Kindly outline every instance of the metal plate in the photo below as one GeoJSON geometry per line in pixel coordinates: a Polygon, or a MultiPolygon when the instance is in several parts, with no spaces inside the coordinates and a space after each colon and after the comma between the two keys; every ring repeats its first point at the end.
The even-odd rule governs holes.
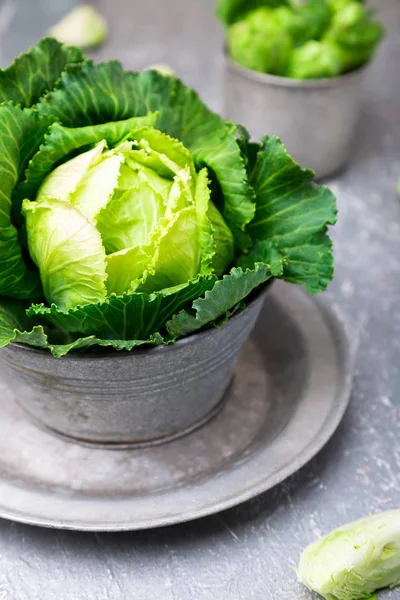
{"type": "Polygon", "coordinates": [[[29,524],[80,530],[109,531],[142,529],[182,522],[217,512],[242,502],[272,487],[301,467],[319,451],[336,429],[347,406],[351,385],[351,364],[346,336],[339,320],[323,302],[307,295],[298,287],[276,282],[268,295],[265,307],[249,342],[243,351],[234,380],[223,408],[211,422],[189,435],[159,447],[120,451],[89,448],[68,442],[36,427],[16,405],[10,393],[0,381],[0,516],[29,524]]]}

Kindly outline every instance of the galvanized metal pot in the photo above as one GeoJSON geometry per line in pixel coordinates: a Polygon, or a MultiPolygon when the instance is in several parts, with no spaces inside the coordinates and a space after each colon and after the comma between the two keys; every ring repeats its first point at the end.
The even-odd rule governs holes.
{"type": "Polygon", "coordinates": [[[345,75],[328,79],[300,80],[269,75],[250,70],[235,64],[225,52],[224,111],[225,118],[243,124],[257,141],[265,134],[279,136],[282,140],[295,160],[303,166],[314,170],[318,178],[328,177],[347,164],[351,155],[353,139],[359,111],[362,92],[362,83],[366,66],[345,75]]]}
{"type": "Polygon", "coordinates": [[[172,345],[118,353],[94,354],[71,354],[57,361],[48,351],[34,349],[20,344],[12,344],[0,351],[0,368],[6,382],[12,390],[19,405],[41,424],[54,431],[83,442],[122,446],[160,443],[184,434],[206,422],[217,410],[233,375],[240,351],[247,339],[261,310],[266,291],[265,289],[247,308],[233,316],[222,327],[205,330],[183,339],[172,345]]]}

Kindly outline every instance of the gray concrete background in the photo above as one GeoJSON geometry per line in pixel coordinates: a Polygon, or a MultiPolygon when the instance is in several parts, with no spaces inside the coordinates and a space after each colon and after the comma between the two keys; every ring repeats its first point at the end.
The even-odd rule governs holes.
{"type": "MultiPolygon", "coordinates": [[[[340,219],[334,235],[336,243],[336,278],[328,293],[333,302],[341,307],[353,332],[352,344],[357,353],[356,378],[350,407],[335,437],[313,461],[286,482],[254,500],[222,514],[176,527],[130,534],[84,534],[46,530],[0,521],[0,600],[310,600],[313,596],[298,584],[292,568],[304,546],[330,529],[368,513],[400,506],[400,202],[394,189],[400,172],[400,0],[379,0],[379,14],[388,27],[388,37],[368,76],[352,165],[340,177],[328,182],[338,197],[340,219]]],[[[221,111],[222,32],[213,17],[213,0],[99,0],[95,3],[109,19],[111,30],[109,42],[97,54],[96,59],[119,58],[127,68],[141,68],[153,63],[169,63],[188,84],[194,86],[213,108],[221,111]]],[[[7,65],[15,54],[33,44],[62,13],[75,3],[71,0],[12,0],[0,4],[0,64],[7,65]]],[[[386,600],[400,600],[400,590],[379,594],[386,600]]]]}

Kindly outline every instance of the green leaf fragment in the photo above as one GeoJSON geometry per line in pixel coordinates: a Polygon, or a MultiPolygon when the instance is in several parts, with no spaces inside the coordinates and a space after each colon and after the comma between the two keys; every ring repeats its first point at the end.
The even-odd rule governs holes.
{"type": "Polygon", "coordinates": [[[22,109],[11,104],[0,105],[0,178],[1,182],[0,201],[0,295],[16,298],[22,298],[37,297],[41,295],[40,283],[37,271],[27,264],[24,260],[18,232],[12,219],[12,214],[17,205],[12,200],[15,188],[31,155],[36,151],[41,143],[51,121],[48,117],[42,117],[30,109],[22,109]]]}
{"type": "Polygon", "coordinates": [[[254,290],[271,278],[271,274],[266,265],[257,262],[252,270],[248,269],[244,271],[240,268],[233,268],[228,275],[224,275],[222,279],[218,280],[215,284],[212,290],[206,292],[204,298],[199,298],[193,302],[190,312],[186,310],[182,310],[169,321],[166,326],[169,333],[173,338],[184,336],[196,331],[207,325],[212,324],[234,308],[254,290]]]}
{"type": "Polygon", "coordinates": [[[32,305],[27,312],[30,317],[35,317],[36,321],[46,325],[52,325],[67,333],[95,335],[98,339],[119,340],[146,340],[153,334],[161,331],[167,321],[179,308],[186,305],[212,287],[215,281],[213,276],[200,277],[195,280],[173,288],[150,294],[138,293],[110,297],[107,301],[89,305],[66,311],[54,305],[47,307],[43,305],[32,305]]]}
{"type": "Polygon", "coordinates": [[[108,34],[108,29],[106,21],[94,7],[89,5],[83,5],[75,8],[66,15],[54,26],[49,30],[49,34],[60,42],[77,46],[82,49],[92,48],[105,42],[108,34]]]}
{"type": "Polygon", "coordinates": [[[83,55],[78,48],[66,46],[51,38],[44,38],[27,52],[17,57],[9,68],[0,71],[0,102],[7,102],[11,101],[23,107],[30,107],[37,103],[44,94],[53,89],[66,67],[77,65],[83,61],[83,55]]]}

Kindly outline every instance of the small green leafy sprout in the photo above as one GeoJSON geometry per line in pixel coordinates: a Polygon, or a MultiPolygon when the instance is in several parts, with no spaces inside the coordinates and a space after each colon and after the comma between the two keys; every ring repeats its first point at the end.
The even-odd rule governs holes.
{"type": "Polygon", "coordinates": [[[103,44],[107,38],[108,33],[108,29],[106,21],[93,6],[87,5],[82,5],[76,7],[66,15],[55,25],[49,31],[49,35],[53,37],[62,43],[75,45],[83,49],[88,49],[103,44]]]}
{"type": "Polygon", "coordinates": [[[297,572],[299,580],[311,590],[315,591],[328,600],[368,600],[376,590],[386,587],[393,587],[400,584],[400,509],[374,515],[341,527],[322,539],[309,546],[302,554],[297,572]]]}
{"type": "Polygon", "coordinates": [[[228,31],[228,46],[230,54],[235,61],[251,69],[278,75],[282,75],[286,72],[292,48],[292,42],[289,33],[282,28],[275,11],[267,8],[261,8],[249,13],[248,17],[232,25],[228,31]]]}
{"type": "Polygon", "coordinates": [[[219,324],[244,305],[263,284],[275,277],[305,286],[310,293],[323,292],[333,277],[333,256],[327,228],[337,220],[335,198],[327,188],[313,183],[313,172],[296,165],[278,138],[265,136],[260,143],[250,142],[247,130],[212,113],[194,92],[175,77],[152,70],[136,73],[124,71],[117,61],[97,65],[85,60],[80,50],[47,37],[0,74],[0,347],[16,342],[49,349],[57,358],[74,351],[107,347],[130,350],[141,344],[168,344],[202,328],[219,324]]]}
{"type": "Polygon", "coordinates": [[[295,49],[291,57],[288,72],[289,77],[300,79],[317,78],[324,78],[337,76],[340,72],[340,60],[336,49],[327,43],[316,41],[310,41],[300,47],[295,49]]]}
{"type": "Polygon", "coordinates": [[[289,2],[249,2],[245,0],[218,0],[217,5],[217,14],[227,29],[227,45],[229,53],[233,60],[246,68],[266,73],[302,79],[332,77],[345,73],[361,66],[372,59],[384,35],[384,29],[381,23],[373,20],[373,12],[358,0],[309,0],[304,3],[293,0],[289,2]]]}

